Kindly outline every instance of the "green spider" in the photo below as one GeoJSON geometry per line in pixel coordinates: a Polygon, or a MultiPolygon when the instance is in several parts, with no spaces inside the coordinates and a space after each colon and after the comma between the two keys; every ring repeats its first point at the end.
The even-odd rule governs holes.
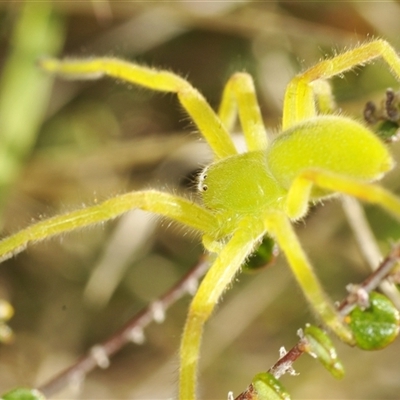
{"type": "Polygon", "coordinates": [[[111,58],[95,58],[87,60],[65,60],[43,59],[40,64],[44,69],[65,77],[81,79],[98,78],[107,75],[158,91],[176,93],[181,103],[193,120],[213,151],[215,160],[200,173],[198,185],[203,201],[203,205],[168,193],[150,190],[129,193],[112,198],[100,204],[37,223],[0,242],[0,257],[5,259],[21,251],[29,244],[66,231],[114,218],[129,210],[137,208],[167,217],[195,229],[201,233],[204,246],[209,252],[216,253],[215,260],[200,285],[191,303],[182,339],[180,353],[180,400],[195,400],[199,354],[203,328],[222,295],[244,263],[267,233],[278,243],[307,299],[322,321],[345,342],[354,344],[352,332],[339,315],[321,287],[292,227],[291,221],[297,221],[305,216],[311,204],[336,193],[351,195],[370,203],[377,203],[400,219],[400,199],[371,181],[378,180],[393,167],[394,163],[388,150],[376,135],[361,123],[345,116],[332,114],[332,96],[327,79],[382,56],[400,81],[400,59],[392,47],[384,40],[374,40],[327,60],[322,61],[292,79],[287,87],[283,107],[282,131],[272,142],[268,141],[257,101],[252,77],[245,73],[235,73],[225,87],[218,113],[214,112],[200,93],[184,79],[170,72],[153,69],[111,58]],[[232,130],[238,113],[248,151],[239,155],[228,132],[232,130]]]}

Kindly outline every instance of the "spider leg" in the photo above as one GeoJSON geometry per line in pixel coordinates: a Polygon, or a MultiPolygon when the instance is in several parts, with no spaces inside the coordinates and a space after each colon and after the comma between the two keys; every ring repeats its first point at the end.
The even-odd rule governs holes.
{"type": "MultiPolygon", "coordinates": [[[[400,59],[393,48],[385,40],[374,40],[329,59],[322,61],[293,78],[287,87],[284,100],[282,128],[284,130],[305,119],[311,118],[316,115],[315,102],[315,92],[319,91],[317,80],[324,80],[343,73],[359,65],[364,65],[380,57],[388,64],[395,77],[400,81],[400,59]]],[[[317,93],[317,102],[319,97],[317,93]]],[[[324,99],[323,95],[320,99],[324,99]]]]}
{"type": "Polygon", "coordinates": [[[246,142],[248,151],[253,151],[262,150],[267,148],[267,136],[256,95],[253,79],[248,73],[234,73],[225,86],[218,114],[222,122],[228,131],[232,131],[236,118],[238,112],[246,142]]]}
{"type": "Polygon", "coordinates": [[[230,136],[218,117],[204,98],[189,82],[175,74],[164,70],[158,70],[142,66],[113,58],[95,58],[87,60],[69,60],[59,61],[55,59],[45,58],[40,61],[40,66],[45,70],[56,73],[66,78],[81,79],[99,78],[106,75],[154,90],[159,91],[176,93],[181,103],[193,120],[209,144],[218,159],[233,155],[237,153],[236,149],[230,136]]]}
{"type": "Polygon", "coordinates": [[[155,213],[170,218],[202,232],[212,232],[218,230],[218,224],[216,219],[212,213],[189,200],[172,195],[167,193],[155,191],[141,191],[124,194],[107,200],[103,203],[41,221],[5,239],[0,242],[0,262],[24,250],[31,242],[37,242],[55,235],[109,220],[114,218],[126,212],[136,208],[155,213]]]}
{"type": "Polygon", "coordinates": [[[400,220],[400,199],[389,191],[373,183],[367,183],[328,171],[312,169],[307,169],[300,173],[293,183],[289,190],[286,204],[288,216],[295,219],[303,215],[308,207],[312,185],[315,185],[321,188],[353,196],[363,201],[380,205],[385,209],[393,214],[400,220]]]}
{"type": "Polygon", "coordinates": [[[224,248],[221,251],[213,264],[201,283],[199,288],[191,303],[181,342],[180,357],[181,361],[180,374],[180,400],[192,400],[196,398],[196,380],[198,365],[201,340],[204,324],[208,319],[223,293],[229,285],[243,263],[246,257],[249,256],[254,249],[256,244],[261,240],[265,231],[263,225],[251,217],[245,217],[240,223],[238,228],[224,248]]]}
{"type": "Polygon", "coordinates": [[[313,271],[312,267],[305,254],[289,220],[283,212],[276,212],[270,213],[265,217],[265,225],[267,232],[273,236],[284,253],[288,261],[290,267],[305,296],[310,304],[327,326],[331,328],[344,342],[351,344],[354,342],[353,337],[351,332],[328,298],[313,271]]]}

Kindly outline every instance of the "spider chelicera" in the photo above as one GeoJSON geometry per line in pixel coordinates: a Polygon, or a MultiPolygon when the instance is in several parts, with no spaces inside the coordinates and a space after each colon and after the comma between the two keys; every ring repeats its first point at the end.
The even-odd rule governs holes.
{"type": "Polygon", "coordinates": [[[293,78],[287,86],[283,107],[282,131],[272,141],[268,140],[257,101],[252,78],[246,73],[235,73],[225,86],[219,111],[215,113],[201,94],[184,79],[171,72],[149,68],[112,58],[96,58],[84,60],[67,60],[44,59],[39,63],[44,69],[66,77],[79,79],[98,78],[106,75],[157,91],[176,93],[180,102],[194,122],[214,153],[214,161],[200,174],[198,184],[202,199],[200,203],[168,193],[151,190],[132,192],[112,198],[100,204],[42,221],[3,240],[0,244],[0,258],[5,259],[21,251],[29,244],[66,231],[114,218],[129,210],[137,208],[170,218],[200,232],[205,249],[216,254],[214,262],[201,283],[191,303],[182,339],[180,353],[180,400],[195,399],[198,362],[203,328],[220,298],[247,258],[255,249],[265,235],[269,235],[279,244],[305,296],[320,319],[345,342],[354,344],[352,333],[325,294],[290,223],[304,217],[312,203],[337,193],[351,195],[366,202],[378,204],[400,218],[400,199],[373,182],[379,179],[393,167],[394,163],[387,148],[374,133],[361,123],[347,117],[333,113],[331,91],[327,79],[380,57],[386,61],[396,77],[400,81],[400,59],[392,47],[384,40],[374,40],[319,63],[293,78]],[[238,113],[247,147],[247,152],[239,154],[229,134],[235,122],[238,113]]]}

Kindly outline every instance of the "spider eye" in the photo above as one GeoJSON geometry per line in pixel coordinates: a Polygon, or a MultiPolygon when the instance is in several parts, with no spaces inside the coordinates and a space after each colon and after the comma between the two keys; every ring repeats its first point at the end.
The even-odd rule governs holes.
{"type": "Polygon", "coordinates": [[[204,192],[208,190],[208,185],[204,183],[204,182],[207,177],[207,172],[208,168],[205,168],[199,176],[198,179],[198,183],[197,187],[200,192],[204,192]]]}

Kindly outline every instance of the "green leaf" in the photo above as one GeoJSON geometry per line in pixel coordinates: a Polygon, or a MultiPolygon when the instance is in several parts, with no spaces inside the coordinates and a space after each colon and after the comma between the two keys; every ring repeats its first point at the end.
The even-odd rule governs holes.
{"type": "Polygon", "coordinates": [[[390,142],[391,141],[395,138],[398,133],[399,128],[399,124],[396,122],[385,120],[378,125],[376,129],[376,134],[384,141],[390,142]]]}
{"type": "Polygon", "coordinates": [[[344,376],[344,368],[337,356],[337,354],[332,342],[326,333],[326,332],[315,326],[309,325],[304,329],[305,351],[313,357],[319,360],[322,364],[335,378],[339,379],[344,376]]]}
{"type": "Polygon", "coordinates": [[[255,272],[270,265],[274,262],[276,258],[278,253],[278,249],[276,243],[271,237],[265,236],[262,241],[260,245],[257,249],[247,260],[243,267],[243,272],[255,272]]]}
{"type": "Polygon", "coordinates": [[[346,320],[353,332],[356,341],[356,345],[362,349],[367,350],[378,350],[383,348],[390,344],[397,336],[399,332],[399,324],[400,320],[399,313],[390,300],[381,294],[374,292],[370,294],[370,306],[364,310],[357,306],[349,315],[346,320]]]}
{"type": "Polygon", "coordinates": [[[38,390],[34,389],[21,388],[17,388],[8,392],[2,396],[0,400],[45,400],[45,398],[38,390]]]}
{"type": "Polygon", "coordinates": [[[253,400],[290,400],[290,396],[280,382],[271,373],[266,372],[260,373],[255,376],[252,381],[253,387],[255,388],[257,396],[253,400]]]}

